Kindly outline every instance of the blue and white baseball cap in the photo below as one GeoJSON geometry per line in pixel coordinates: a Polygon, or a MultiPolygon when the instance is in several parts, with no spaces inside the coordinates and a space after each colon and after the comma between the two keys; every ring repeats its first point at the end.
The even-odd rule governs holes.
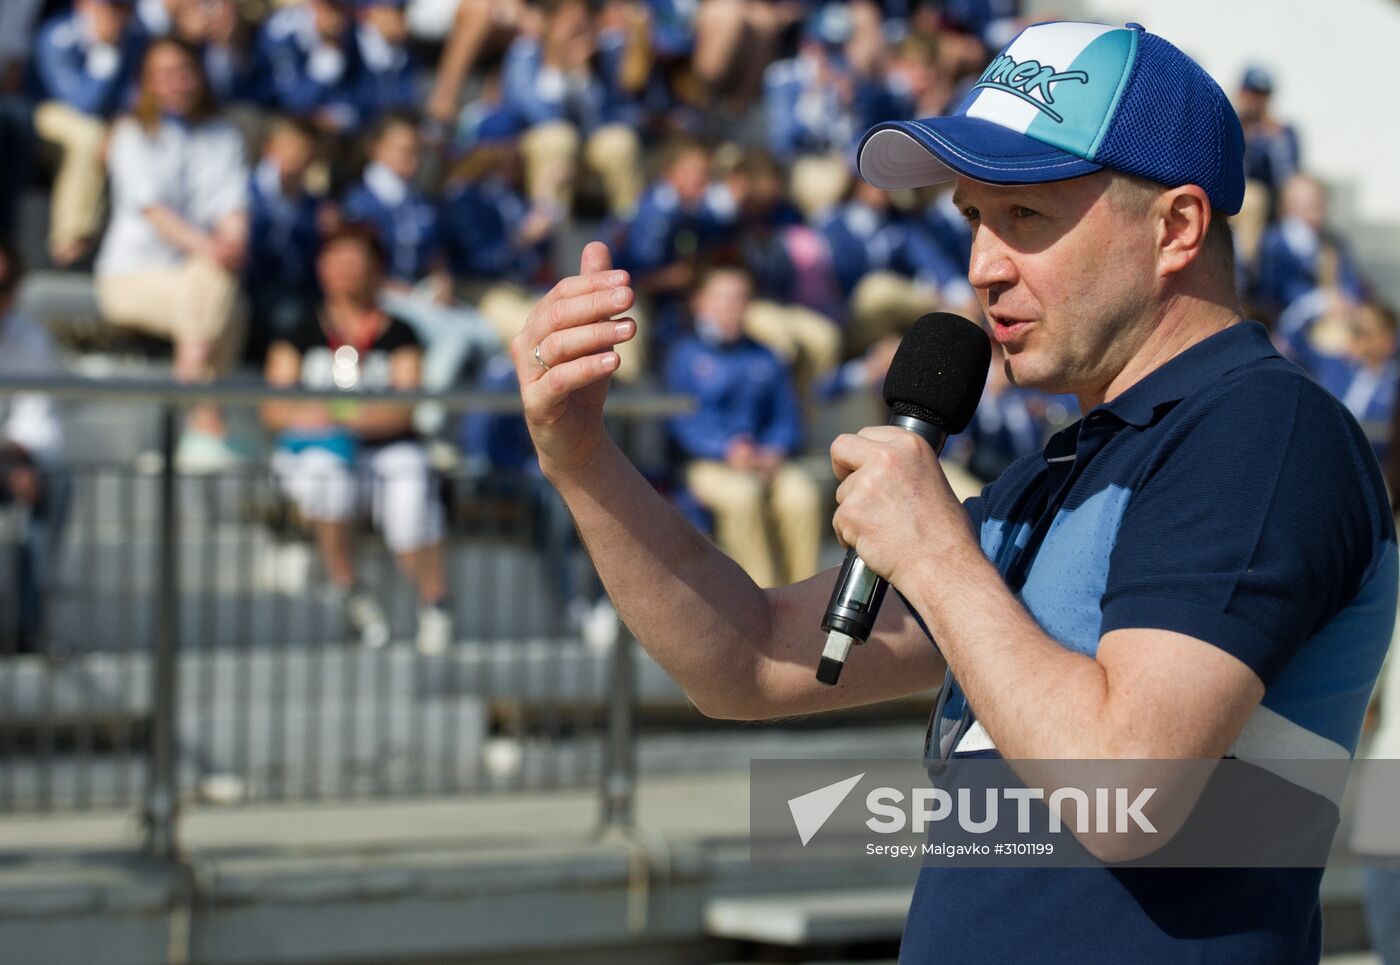
{"type": "Polygon", "coordinates": [[[1173,45],[1136,24],[1118,27],[1072,21],[1030,25],[996,56],[955,111],[944,117],[880,123],[866,133],[857,152],[860,174],[877,188],[902,189],[939,183],[960,175],[996,185],[1062,181],[1108,168],[1173,187],[1193,183],[1204,189],[1213,207],[1230,215],[1239,211],[1244,194],[1243,135],[1238,117],[1223,90],[1202,68],[1173,45]]]}

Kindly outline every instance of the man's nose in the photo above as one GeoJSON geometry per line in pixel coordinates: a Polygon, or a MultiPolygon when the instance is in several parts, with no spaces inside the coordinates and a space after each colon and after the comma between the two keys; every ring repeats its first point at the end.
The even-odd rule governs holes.
{"type": "Polygon", "coordinates": [[[1013,285],[1017,278],[1017,269],[1011,252],[1004,242],[984,226],[980,226],[974,235],[968,273],[968,281],[975,289],[990,289],[994,287],[1013,285]]]}

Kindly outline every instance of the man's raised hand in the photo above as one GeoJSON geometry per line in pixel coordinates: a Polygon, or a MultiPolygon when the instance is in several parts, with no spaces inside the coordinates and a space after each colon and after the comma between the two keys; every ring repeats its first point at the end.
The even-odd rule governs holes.
{"type": "Polygon", "coordinates": [[[613,318],[632,306],[635,299],[626,271],[612,270],[610,251],[602,242],[591,242],[582,253],[579,275],[563,279],[537,303],[510,347],[520,387],[526,421],[542,468],[548,476],[583,467],[596,450],[603,436],[602,409],[611,375],[618,369],[619,357],[612,347],[635,336],[636,324],[631,318],[613,318]]]}

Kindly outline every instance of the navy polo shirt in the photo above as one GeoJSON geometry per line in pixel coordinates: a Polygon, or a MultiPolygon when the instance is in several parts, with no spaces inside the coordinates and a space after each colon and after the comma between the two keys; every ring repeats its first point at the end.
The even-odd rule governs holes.
{"type": "MultiPolygon", "coordinates": [[[[1362,431],[1343,405],[1275,351],[1263,326],[1246,320],[1203,340],[1050,439],[1044,450],[1018,460],[966,506],[984,549],[1046,632],[1064,646],[1093,657],[1102,634],[1121,628],[1156,628],[1184,633],[1221,648],[1249,666],[1266,686],[1265,696],[1228,753],[1266,768],[1269,758],[1345,759],[1354,754],[1360,725],[1394,625],[1398,578],[1395,530],[1381,473],[1362,431]]],[[[1320,869],[934,869],[921,872],[906,926],[900,962],[1003,962],[1018,958],[1039,962],[1317,962],[1321,950],[1320,869]]],[[[949,730],[966,703],[955,693],[943,722],[949,730]]]]}

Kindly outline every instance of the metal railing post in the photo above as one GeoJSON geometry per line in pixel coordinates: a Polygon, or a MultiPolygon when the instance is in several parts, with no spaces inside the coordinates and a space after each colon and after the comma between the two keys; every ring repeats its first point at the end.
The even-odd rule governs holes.
{"type": "Polygon", "coordinates": [[[161,434],[162,460],[159,505],[159,545],[156,630],[152,667],[151,696],[151,726],[143,816],[146,852],[159,859],[174,859],[177,848],[176,825],[178,798],[176,715],[179,618],[179,514],[175,454],[179,409],[173,402],[162,405],[161,434]]]}
{"type": "Polygon", "coordinates": [[[634,825],[637,770],[636,739],[636,718],[637,700],[635,666],[636,640],[623,624],[612,652],[604,763],[601,788],[601,830],[629,829],[634,825]]]}

